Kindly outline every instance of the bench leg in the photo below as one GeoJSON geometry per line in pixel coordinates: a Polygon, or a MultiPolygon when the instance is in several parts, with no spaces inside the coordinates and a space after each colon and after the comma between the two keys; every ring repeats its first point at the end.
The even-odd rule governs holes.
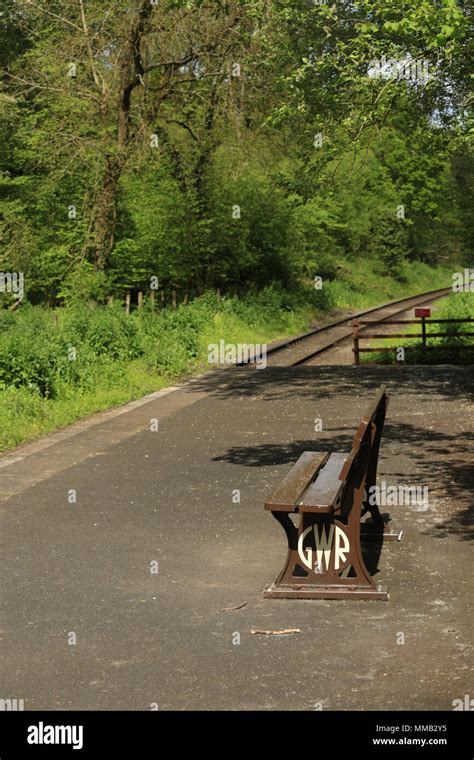
{"type": "Polygon", "coordinates": [[[301,513],[298,529],[296,528],[287,513],[271,512],[286,532],[288,544],[288,551],[285,564],[275,583],[265,589],[264,598],[349,599],[372,599],[385,600],[389,598],[386,590],[375,583],[365,565],[362,554],[360,540],[361,492],[354,495],[354,502],[346,523],[332,516],[313,513],[301,513]]]}
{"type": "Polygon", "coordinates": [[[391,526],[390,517],[387,513],[386,515],[382,515],[383,525],[382,531],[380,530],[379,523],[372,520],[372,519],[361,524],[361,540],[374,541],[380,540],[387,541],[402,541],[403,530],[399,530],[391,526]]]}
{"type": "Polygon", "coordinates": [[[369,599],[388,600],[387,590],[376,585],[366,568],[362,555],[357,526],[346,525],[336,520],[322,520],[313,515],[303,515],[297,531],[287,513],[272,513],[284,529],[288,540],[288,552],[284,566],[274,584],[264,590],[264,598],[349,599],[369,599]]]}
{"type": "Polygon", "coordinates": [[[298,532],[287,512],[271,512],[274,517],[284,529],[287,538],[288,548],[286,562],[275,583],[277,584],[286,583],[291,583],[293,579],[292,571],[295,565],[299,560],[297,551],[298,539],[298,532]]]}
{"type": "Polygon", "coordinates": [[[404,531],[395,529],[390,523],[390,515],[387,513],[381,514],[380,510],[377,504],[369,504],[365,501],[362,516],[369,513],[371,518],[361,524],[361,537],[365,540],[401,541],[404,531]]]}

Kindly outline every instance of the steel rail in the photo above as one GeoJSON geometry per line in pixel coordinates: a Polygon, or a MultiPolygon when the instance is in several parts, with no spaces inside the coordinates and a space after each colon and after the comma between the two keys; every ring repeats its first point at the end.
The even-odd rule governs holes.
{"type": "MultiPolygon", "coordinates": [[[[442,288],[389,302],[357,312],[321,327],[312,330],[271,347],[267,351],[267,356],[285,352],[290,348],[333,329],[345,325],[351,326],[351,321],[357,318],[383,311],[394,306],[402,306],[401,308],[378,320],[371,320],[371,325],[381,323],[407,310],[414,301],[418,305],[430,302],[451,292],[452,288],[442,288]]],[[[352,337],[352,331],[335,339],[293,362],[288,366],[298,366],[329,350],[352,337]]],[[[366,328],[361,327],[361,337],[366,328]]],[[[248,363],[243,361],[240,365],[248,363]]]]}

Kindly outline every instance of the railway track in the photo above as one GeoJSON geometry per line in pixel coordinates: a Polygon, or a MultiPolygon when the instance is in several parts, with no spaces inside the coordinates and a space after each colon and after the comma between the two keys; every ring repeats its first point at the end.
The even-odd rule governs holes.
{"type": "MultiPolygon", "coordinates": [[[[297,366],[307,364],[317,357],[344,342],[352,339],[351,319],[372,315],[374,318],[373,322],[379,324],[388,319],[393,318],[408,310],[431,302],[450,293],[452,288],[443,288],[391,302],[352,314],[349,316],[290,339],[267,349],[267,366],[297,366]]],[[[360,329],[361,336],[371,326],[360,329]]]]}

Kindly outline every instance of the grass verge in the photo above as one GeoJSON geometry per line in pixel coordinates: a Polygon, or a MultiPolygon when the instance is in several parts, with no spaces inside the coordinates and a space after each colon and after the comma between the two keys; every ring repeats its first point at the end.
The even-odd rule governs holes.
{"type": "Polygon", "coordinates": [[[54,310],[26,305],[16,312],[0,311],[0,452],[64,427],[81,418],[140,397],[209,368],[207,361],[208,345],[224,339],[226,343],[265,343],[304,331],[312,320],[327,318],[333,312],[364,308],[389,300],[449,285],[452,270],[430,268],[422,264],[407,265],[399,277],[382,276],[362,260],[355,266],[342,261],[338,277],[324,282],[322,291],[302,287],[289,292],[272,285],[263,291],[240,299],[234,297],[219,299],[211,292],[174,311],[153,312],[149,304],[127,317],[120,306],[92,308],[82,304],[54,310]]]}

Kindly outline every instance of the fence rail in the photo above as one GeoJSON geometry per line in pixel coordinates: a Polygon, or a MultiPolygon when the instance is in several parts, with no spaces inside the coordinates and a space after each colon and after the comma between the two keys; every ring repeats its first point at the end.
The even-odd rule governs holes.
{"type": "Polygon", "coordinates": [[[463,319],[432,319],[422,318],[395,320],[378,320],[380,321],[357,319],[352,319],[352,328],[354,364],[360,364],[360,353],[371,352],[397,352],[400,347],[391,347],[377,348],[361,346],[359,341],[372,339],[385,340],[399,338],[422,339],[420,344],[403,347],[405,351],[420,350],[424,351],[435,350],[453,350],[453,348],[474,348],[474,344],[428,345],[428,338],[449,337],[453,338],[462,337],[474,337],[474,332],[462,331],[454,332],[427,332],[426,325],[445,324],[459,324],[474,323],[474,319],[469,318],[463,319]],[[409,325],[421,325],[421,333],[390,333],[366,332],[367,328],[371,326],[377,327],[381,325],[409,325]]]}

